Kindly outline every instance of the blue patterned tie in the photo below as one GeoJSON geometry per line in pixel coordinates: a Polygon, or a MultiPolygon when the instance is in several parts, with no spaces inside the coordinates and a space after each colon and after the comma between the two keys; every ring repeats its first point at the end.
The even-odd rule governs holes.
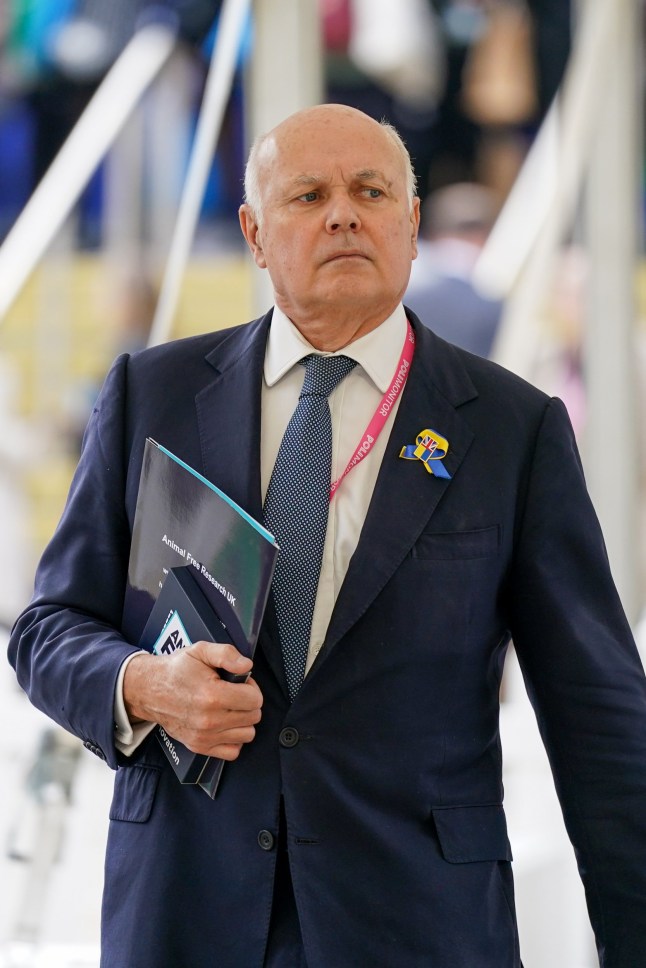
{"type": "Polygon", "coordinates": [[[328,518],[332,455],[332,429],[328,396],[347,374],[356,366],[356,362],[344,356],[309,355],[299,362],[307,368],[299,400],[283,437],[269,484],[264,506],[264,524],[276,538],[280,548],[272,586],[290,699],[294,698],[304,678],[314,608],[321,567],[328,518]]]}

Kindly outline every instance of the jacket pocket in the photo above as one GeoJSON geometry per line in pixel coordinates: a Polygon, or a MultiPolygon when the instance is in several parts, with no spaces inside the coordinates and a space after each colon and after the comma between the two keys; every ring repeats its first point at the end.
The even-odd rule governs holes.
{"type": "Polygon", "coordinates": [[[512,861],[512,854],[507,832],[506,820],[502,804],[445,807],[432,809],[432,814],[439,842],[444,859],[451,863],[465,863],[483,861],[512,861]]]}
{"type": "Polygon", "coordinates": [[[109,814],[110,820],[144,823],[149,819],[151,812],[160,776],[160,770],[155,767],[134,765],[119,768],[116,773],[112,803],[109,814]]]}
{"type": "Polygon", "coordinates": [[[490,527],[468,531],[444,532],[423,532],[413,547],[411,553],[413,558],[441,560],[486,558],[498,555],[500,547],[500,525],[494,525],[490,527]]]}

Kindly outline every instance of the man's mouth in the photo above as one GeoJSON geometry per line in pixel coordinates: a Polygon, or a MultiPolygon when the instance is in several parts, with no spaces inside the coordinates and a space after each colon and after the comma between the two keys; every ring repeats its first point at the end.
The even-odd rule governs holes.
{"type": "Polygon", "coordinates": [[[329,256],[324,261],[328,263],[347,260],[368,260],[366,254],[358,250],[344,250],[342,251],[336,252],[329,256]]]}

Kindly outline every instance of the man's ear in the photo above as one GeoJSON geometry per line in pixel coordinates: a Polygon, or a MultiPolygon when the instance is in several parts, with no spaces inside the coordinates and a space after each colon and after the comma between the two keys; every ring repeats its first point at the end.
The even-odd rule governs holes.
{"type": "Polygon", "coordinates": [[[251,208],[246,202],[239,209],[239,217],[241,230],[257,266],[264,269],[267,265],[264,255],[259,225],[251,208]]]}
{"type": "Polygon", "coordinates": [[[417,258],[418,250],[418,245],[417,245],[420,221],[420,201],[419,197],[415,196],[411,208],[410,218],[411,220],[411,234],[412,256],[413,259],[417,258]]]}

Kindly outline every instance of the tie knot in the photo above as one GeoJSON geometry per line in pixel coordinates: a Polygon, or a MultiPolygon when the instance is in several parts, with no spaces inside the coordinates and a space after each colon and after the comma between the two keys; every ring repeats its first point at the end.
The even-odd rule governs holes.
{"type": "Polygon", "coordinates": [[[349,374],[356,365],[356,361],[345,356],[323,356],[315,354],[311,354],[299,361],[306,369],[306,374],[300,396],[309,395],[328,397],[339,383],[349,374]]]}

